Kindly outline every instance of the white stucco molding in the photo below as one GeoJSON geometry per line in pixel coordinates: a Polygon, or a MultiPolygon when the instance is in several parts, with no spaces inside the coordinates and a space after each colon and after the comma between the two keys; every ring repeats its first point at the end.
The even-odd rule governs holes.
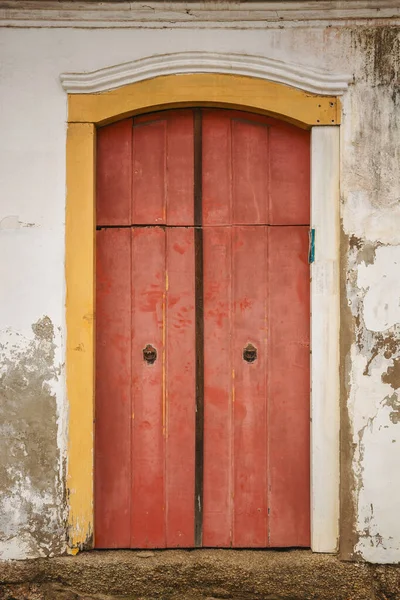
{"type": "Polygon", "coordinates": [[[341,95],[346,90],[351,79],[351,75],[335,73],[323,70],[269,58],[241,54],[205,52],[197,51],[157,55],[85,73],[65,73],[60,76],[62,85],[67,93],[95,93],[113,89],[129,84],[163,75],[191,73],[216,73],[244,75],[276,82],[299,88],[306,91],[323,95],[341,95]]]}
{"type": "Polygon", "coordinates": [[[273,0],[242,2],[235,0],[223,2],[176,1],[168,2],[163,0],[144,2],[79,0],[79,2],[68,0],[0,0],[0,26],[15,27],[58,27],[95,28],[154,27],[167,26],[168,28],[187,27],[227,28],[232,27],[251,28],[279,27],[284,22],[291,22],[292,26],[301,25],[306,20],[310,26],[319,26],[319,22],[344,23],[349,20],[382,19],[400,18],[400,8],[398,0],[348,0],[340,2],[336,0],[309,0],[302,2],[290,0],[273,0]]]}

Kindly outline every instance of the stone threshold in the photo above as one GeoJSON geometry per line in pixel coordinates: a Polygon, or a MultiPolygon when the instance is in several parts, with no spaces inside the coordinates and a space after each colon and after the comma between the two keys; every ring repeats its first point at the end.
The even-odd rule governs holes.
{"type": "Polygon", "coordinates": [[[90,551],[81,553],[74,557],[69,556],[21,561],[0,562],[0,600],[178,600],[332,600],[394,600],[400,597],[400,565],[377,565],[355,562],[343,562],[333,555],[314,554],[308,550],[203,550],[117,551],[90,551]]]}

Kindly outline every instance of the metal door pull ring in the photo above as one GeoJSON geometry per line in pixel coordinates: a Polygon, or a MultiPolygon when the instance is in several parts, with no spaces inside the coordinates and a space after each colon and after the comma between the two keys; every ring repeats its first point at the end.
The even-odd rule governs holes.
{"type": "Polygon", "coordinates": [[[253,344],[249,343],[243,350],[243,358],[245,361],[250,363],[255,361],[257,358],[257,349],[253,344]]]}
{"type": "Polygon", "coordinates": [[[143,357],[146,362],[151,365],[156,361],[157,357],[157,351],[151,344],[147,344],[145,348],[143,350],[143,357]]]}

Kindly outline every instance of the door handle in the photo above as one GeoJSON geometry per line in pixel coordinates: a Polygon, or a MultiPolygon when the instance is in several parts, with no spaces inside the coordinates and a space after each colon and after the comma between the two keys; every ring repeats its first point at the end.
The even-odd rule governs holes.
{"type": "Polygon", "coordinates": [[[146,362],[151,365],[156,361],[157,357],[157,351],[151,344],[147,344],[145,348],[143,350],[143,357],[145,361],[146,362]]]}
{"type": "Polygon", "coordinates": [[[257,358],[257,349],[253,344],[249,343],[248,344],[243,350],[243,359],[247,362],[251,363],[255,361],[257,358]]]}

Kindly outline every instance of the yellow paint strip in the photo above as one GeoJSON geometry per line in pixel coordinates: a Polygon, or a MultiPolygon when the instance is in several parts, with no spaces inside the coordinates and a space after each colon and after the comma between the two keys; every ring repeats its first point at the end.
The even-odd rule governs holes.
{"type": "Polygon", "coordinates": [[[67,196],[66,219],[66,310],[67,342],[66,359],[67,391],[69,403],[69,444],[67,485],[69,497],[69,532],[70,548],[75,549],[88,542],[93,530],[93,417],[94,395],[94,240],[95,225],[94,216],[95,129],[93,124],[69,124],[67,135],[67,196]]]}
{"type": "MultiPolygon", "coordinates": [[[[162,318],[163,327],[162,336],[163,351],[162,360],[162,391],[163,405],[162,409],[163,431],[164,438],[167,438],[168,434],[167,425],[168,427],[167,414],[167,389],[166,380],[167,376],[166,369],[166,333],[167,326],[166,309],[167,297],[169,284],[168,273],[168,269],[166,265],[165,274],[165,289],[163,293],[162,318]]],[[[166,263],[167,261],[167,248],[166,250],[166,263]]],[[[167,236],[167,233],[164,234],[167,236]]]]}
{"type": "Polygon", "coordinates": [[[222,74],[204,74],[168,75],[134,83],[111,91],[94,94],[69,94],[69,122],[93,122],[97,124],[104,124],[131,115],[153,111],[163,108],[206,105],[235,108],[260,113],[274,115],[304,127],[315,125],[338,125],[337,97],[318,96],[284,85],[250,77],[222,74]]]}
{"type": "Polygon", "coordinates": [[[162,353],[162,414],[163,434],[165,438],[167,434],[167,429],[166,412],[167,408],[166,405],[167,401],[166,386],[166,291],[164,291],[162,301],[162,346],[163,344],[162,353]]]}

